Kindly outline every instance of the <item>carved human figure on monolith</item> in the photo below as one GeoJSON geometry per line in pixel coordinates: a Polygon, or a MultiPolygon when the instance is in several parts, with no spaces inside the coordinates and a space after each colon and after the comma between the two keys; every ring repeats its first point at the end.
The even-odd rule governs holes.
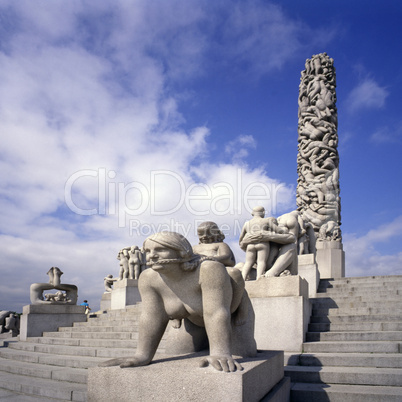
{"type": "MultiPolygon", "coordinates": [[[[241,303],[251,303],[244,289],[245,285],[239,271],[235,281],[228,273],[224,265],[211,258],[193,253],[191,245],[182,235],[172,232],[156,233],[146,240],[143,247],[149,268],[141,273],[138,284],[142,300],[142,310],[139,325],[138,347],[133,357],[115,359],[104,362],[102,366],[120,365],[121,368],[148,365],[153,358],[169,320],[176,319],[185,321],[183,327],[190,332],[195,331],[197,337],[204,336],[209,342],[209,355],[201,360],[200,366],[212,365],[215,369],[228,372],[239,370],[241,366],[233,357],[232,342],[235,343],[233,325],[244,324],[244,329],[242,343],[249,356],[256,354],[253,327],[254,321],[251,326],[244,322],[235,322],[236,311],[241,303]]],[[[253,309],[247,319],[254,320],[253,309]]]]}

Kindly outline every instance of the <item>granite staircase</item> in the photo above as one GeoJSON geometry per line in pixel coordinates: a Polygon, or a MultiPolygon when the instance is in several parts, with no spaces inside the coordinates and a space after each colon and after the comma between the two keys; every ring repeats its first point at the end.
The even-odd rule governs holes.
{"type": "MultiPolygon", "coordinates": [[[[121,310],[116,310],[90,318],[85,322],[74,323],[73,327],[60,327],[58,332],[45,332],[42,337],[33,337],[24,342],[11,340],[6,343],[5,347],[0,347],[0,397],[9,395],[13,395],[15,401],[45,401],[49,400],[86,401],[87,385],[87,368],[97,365],[101,362],[111,358],[122,357],[133,354],[136,348],[138,321],[141,305],[137,305],[121,310]]],[[[163,345],[162,341],[158,352],[163,353],[163,345]]]]}
{"type": "MultiPolygon", "coordinates": [[[[316,297],[312,299],[313,310],[303,354],[286,354],[287,364],[284,374],[292,380],[291,402],[360,402],[389,402],[402,401],[402,276],[386,277],[365,277],[322,280],[316,297]]],[[[21,402],[48,401],[86,401],[87,368],[113,357],[124,357],[134,352],[136,347],[138,318],[141,304],[124,309],[112,311],[89,318],[87,322],[76,323],[71,327],[62,327],[56,332],[44,333],[42,337],[29,338],[26,342],[7,340],[5,347],[0,347],[0,398],[21,402]]],[[[158,352],[163,353],[164,343],[163,339],[158,352]]]]}
{"type": "Polygon", "coordinates": [[[312,314],[302,355],[287,355],[288,364],[285,368],[285,376],[291,377],[291,402],[360,402],[402,402],[402,276],[378,276],[321,280],[316,297],[311,299],[313,306],[312,314]]]}

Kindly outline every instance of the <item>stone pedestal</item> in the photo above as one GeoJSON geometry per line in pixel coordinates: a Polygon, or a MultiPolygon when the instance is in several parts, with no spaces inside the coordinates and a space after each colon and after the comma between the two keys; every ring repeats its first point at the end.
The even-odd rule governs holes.
{"type": "Polygon", "coordinates": [[[23,307],[23,313],[21,317],[20,330],[20,340],[26,341],[28,337],[35,337],[42,336],[43,332],[52,332],[63,326],[65,327],[72,326],[74,322],[82,322],[87,321],[87,316],[85,313],[85,306],[69,305],[27,305],[23,307]]]}
{"type": "Polygon", "coordinates": [[[206,401],[239,402],[243,401],[256,402],[261,400],[273,402],[288,402],[290,392],[290,380],[284,377],[284,364],[283,351],[263,351],[254,358],[237,359],[245,370],[230,373],[220,372],[211,367],[199,368],[199,361],[205,354],[194,354],[177,357],[165,357],[156,359],[148,366],[124,369],[117,367],[94,367],[88,369],[88,402],[120,401],[124,402],[139,401],[159,401],[168,402],[187,401],[202,402],[206,401]]]}
{"type": "Polygon", "coordinates": [[[130,279],[124,279],[115,282],[113,289],[111,293],[111,310],[119,309],[123,309],[130,305],[134,305],[142,301],[140,295],[138,288],[138,280],[130,279]]]}
{"type": "Polygon", "coordinates": [[[311,313],[311,304],[309,300],[309,293],[307,281],[298,275],[293,276],[262,278],[256,281],[246,281],[246,289],[249,294],[255,313],[255,338],[258,349],[281,350],[292,352],[301,352],[311,313]]]}
{"type": "Polygon", "coordinates": [[[316,260],[321,279],[334,278],[341,278],[345,277],[345,254],[343,250],[342,242],[332,241],[317,241],[316,246],[316,260]]]}
{"type": "Polygon", "coordinates": [[[306,254],[304,255],[298,255],[298,272],[299,276],[303,278],[308,282],[309,288],[309,297],[314,297],[318,288],[319,283],[320,279],[320,275],[315,259],[315,254],[306,254]]]}
{"type": "Polygon", "coordinates": [[[100,310],[102,311],[106,311],[111,309],[111,292],[104,292],[102,295],[100,305],[100,310]]]}

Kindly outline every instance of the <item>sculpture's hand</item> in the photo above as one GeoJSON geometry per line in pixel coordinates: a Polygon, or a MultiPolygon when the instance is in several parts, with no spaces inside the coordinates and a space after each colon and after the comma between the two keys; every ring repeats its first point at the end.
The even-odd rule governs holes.
{"type": "Polygon", "coordinates": [[[210,364],[218,371],[230,372],[234,372],[237,370],[241,371],[243,368],[240,363],[239,363],[234,359],[230,356],[207,356],[200,361],[199,367],[206,367],[210,364]]]}
{"type": "Polygon", "coordinates": [[[127,359],[128,358],[116,358],[114,359],[108,360],[99,364],[98,367],[108,367],[120,365],[121,363],[127,359]]]}
{"type": "Polygon", "coordinates": [[[109,360],[103,362],[98,365],[100,367],[104,367],[119,366],[122,368],[130,367],[143,366],[149,364],[149,361],[145,359],[133,356],[134,357],[117,358],[109,360]]]}

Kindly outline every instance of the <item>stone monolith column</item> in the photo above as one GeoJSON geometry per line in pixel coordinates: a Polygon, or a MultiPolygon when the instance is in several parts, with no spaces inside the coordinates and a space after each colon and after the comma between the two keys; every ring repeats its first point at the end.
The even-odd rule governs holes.
{"type": "Polygon", "coordinates": [[[298,134],[298,153],[297,162],[298,166],[297,207],[304,220],[313,226],[316,238],[317,262],[321,278],[344,277],[344,254],[342,249],[341,224],[340,212],[339,165],[337,123],[336,94],[336,77],[332,59],[324,52],[306,60],[305,69],[301,75],[301,81],[299,89],[298,134]]]}

